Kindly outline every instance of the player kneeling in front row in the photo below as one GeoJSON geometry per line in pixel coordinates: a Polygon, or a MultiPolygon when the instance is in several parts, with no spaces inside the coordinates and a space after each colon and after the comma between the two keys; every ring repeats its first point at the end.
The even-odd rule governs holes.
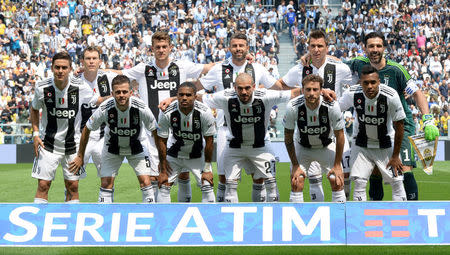
{"type": "Polygon", "coordinates": [[[307,175],[310,180],[322,179],[322,169],[326,171],[332,190],[332,201],[337,202],[342,202],[346,201],[344,189],[343,173],[341,163],[345,139],[343,129],[345,124],[338,104],[333,102],[327,102],[322,98],[321,93],[323,85],[323,79],[317,75],[313,74],[305,77],[302,82],[303,87],[302,90],[304,94],[289,101],[286,110],[286,115],[283,121],[285,129],[285,144],[292,163],[291,176],[291,182],[292,190],[290,196],[290,202],[303,202],[303,186],[307,170],[307,175]],[[313,170],[310,166],[315,161],[321,165],[318,172],[313,170]],[[299,144],[294,144],[293,134],[296,126],[298,130],[296,140],[299,144]],[[333,142],[333,133],[336,138],[336,142],[333,142]]]}
{"type": "Polygon", "coordinates": [[[104,203],[113,203],[113,194],[114,180],[125,156],[129,163],[136,173],[142,193],[142,199],[143,203],[151,203],[155,202],[154,191],[149,177],[159,175],[151,172],[148,154],[143,145],[143,140],[146,139],[142,134],[144,128],[152,132],[156,138],[156,122],[154,117],[149,108],[139,99],[133,96],[130,81],[125,75],[118,75],[112,81],[113,97],[102,103],[89,119],[82,133],[80,141],[80,146],[77,157],[70,164],[70,170],[75,173],[83,164],[83,159],[91,130],[95,130],[99,129],[102,123],[106,123],[109,130],[105,136],[105,144],[102,154],[101,169],[100,173],[101,181],[101,186],[99,194],[99,202],[104,203]]]}
{"type": "Polygon", "coordinates": [[[157,144],[160,164],[160,173],[159,180],[160,188],[157,199],[158,202],[171,202],[170,191],[172,186],[183,169],[187,169],[194,174],[198,186],[201,186],[202,196],[202,202],[215,202],[215,197],[213,189],[213,178],[211,162],[214,147],[215,121],[211,109],[199,101],[195,101],[196,95],[196,89],[194,84],[190,82],[184,82],[178,87],[177,100],[170,104],[166,110],[159,115],[158,132],[159,140],[157,144]],[[203,137],[205,141],[204,157],[202,157],[203,145],[203,137]],[[167,146],[168,139],[170,145],[167,146]]]}
{"type": "Polygon", "coordinates": [[[399,156],[404,130],[403,120],[406,118],[399,96],[395,90],[385,85],[380,85],[380,81],[378,73],[374,67],[368,65],[361,68],[360,85],[351,86],[339,100],[340,107],[344,111],[353,106],[357,114],[354,124],[353,140],[350,159],[352,168],[350,177],[354,182],[354,186],[353,199],[357,201],[366,201],[366,190],[367,182],[375,165],[379,168],[385,182],[392,184],[392,199],[395,201],[406,201],[406,193],[403,185],[402,164],[399,156]]]}

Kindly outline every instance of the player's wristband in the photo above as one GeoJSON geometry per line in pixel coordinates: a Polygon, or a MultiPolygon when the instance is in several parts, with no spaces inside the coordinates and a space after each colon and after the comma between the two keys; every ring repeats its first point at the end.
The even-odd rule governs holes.
{"type": "Polygon", "coordinates": [[[38,136],[40,135],[39,131],[33,131],[33,137],[38,136]]]}
{"type": "Polygon", "coordinates": [[[206,162],[203,170],[202,173],[205,173],[212,172],[212,166],[210,162],[206,162]]]}

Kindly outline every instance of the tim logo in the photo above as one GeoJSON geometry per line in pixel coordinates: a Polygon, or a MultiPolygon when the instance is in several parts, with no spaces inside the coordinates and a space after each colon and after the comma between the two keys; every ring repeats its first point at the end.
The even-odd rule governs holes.
{"type": "Polygon", "coordinates": [[[410,223],[409,220],[398,219],[394,216],[405,216],[397,218],[407,218],[408,214],[408,209],[367,209],[363,212],[365,216],[381,216],[382,219],[366,220],[364,222],[364,226],[369,228],[374,227],[381,227],[385,224],[389,224],[394,230],[390,231],[390,233],[386,233],[382,231],[365,231],[365,237],[371,238],[378,237],[410,237],[410,232],[406,230],[402,229],[402,227],[408,227],[410,223]],[[389,216],[388,218],[382,216],[389,216]]]}

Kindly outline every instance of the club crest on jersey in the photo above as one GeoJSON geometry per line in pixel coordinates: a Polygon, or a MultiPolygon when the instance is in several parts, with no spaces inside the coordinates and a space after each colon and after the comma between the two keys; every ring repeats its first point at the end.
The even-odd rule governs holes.
{"type": "Polygon", "coordinates": [[[333,72],[332,71],[328,71],[326,77],[327,75],[327,79],[328,83],[334,83],[333,78],[333,72]]]}
{"type": "Polygon", "coordinates": [[[194,120],[194,125],[196,129],[199,129],[200,127],[200,121],[198,120],[194,120]]]}
{"type": "Polygon", "coordinates": [[[169,71],[169,74],[173,76],[176,76],[178,74],[177,69],[177,67],[175,66],[171,66],[168,71],[169,71]]]}
{"type": "Polygon", "coordinates": [[[139,118],[136,116],[134,116],[133,119],[133,123],[134,125],[138,125],[139,123],[139,118]]]}
{"type": "Polygon", "coordinates": [[[327,123],[328,119],[326,116],[322,116],[322,121],[323,123],[327,123]]]}
{"type": "Polygon", "coordinates": [[[71,94],[72,104],[76,104],[77,100],[77,95],[75,94],[71,94]]]}
{"type": "Polygon", "coordinates": [[[256,108],[256,110],[258,114],[261,113],[262,113],[262,107],[259,105],[257,105],[256,108]]]}
{"type": "Polygon", "coordinates": [[[385,113],[385,106],[386,105],[382,104],[380,106],[380,113],[385,113]]]}
{"type": "Polygon", "coordinates": [[[108,91],[108,84],[107,86],[106,82],[103,81],[99,84],[103,92],[103,93],[107,93],[108,91]]]}

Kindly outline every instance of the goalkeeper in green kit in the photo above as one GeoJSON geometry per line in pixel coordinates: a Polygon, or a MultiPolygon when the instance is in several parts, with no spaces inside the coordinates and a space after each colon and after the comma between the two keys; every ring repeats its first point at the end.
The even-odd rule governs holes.
{"type": "MultiPolygon", "coordinates": [[[[412,114],[405,100],[405,95],[412,96],[423,116],[425,139],[430,141],[435,139],[439,134],[439,130],[434,124],[433,115],[429,113],[428,102],[405,68],[401,65],[391,60],[386,59],[384,56],[386,42],[383,34],[376,32],[371,32],[365,38],[365,51],[366,57],[356,57],[347,63],[352,71],[359,74],[362,67],[370,64],[378,70],[381,82],[395,89],[399,94],[406,116],[404,126],[405,130],[400,153],[403,165],[404,179],[404,184],[407,197],[408,200],[418,200],[418,188],[412,170],[416,165],[414,157],[414,151],[407,136],[415,135],[415,126],[413,121],[412,114]]],[[[372,175],[370,178],[370,186],[369,195],[372,200],[382,200],[384,194],[383,193],[382,179],[381,175],[372,175]]]]}

